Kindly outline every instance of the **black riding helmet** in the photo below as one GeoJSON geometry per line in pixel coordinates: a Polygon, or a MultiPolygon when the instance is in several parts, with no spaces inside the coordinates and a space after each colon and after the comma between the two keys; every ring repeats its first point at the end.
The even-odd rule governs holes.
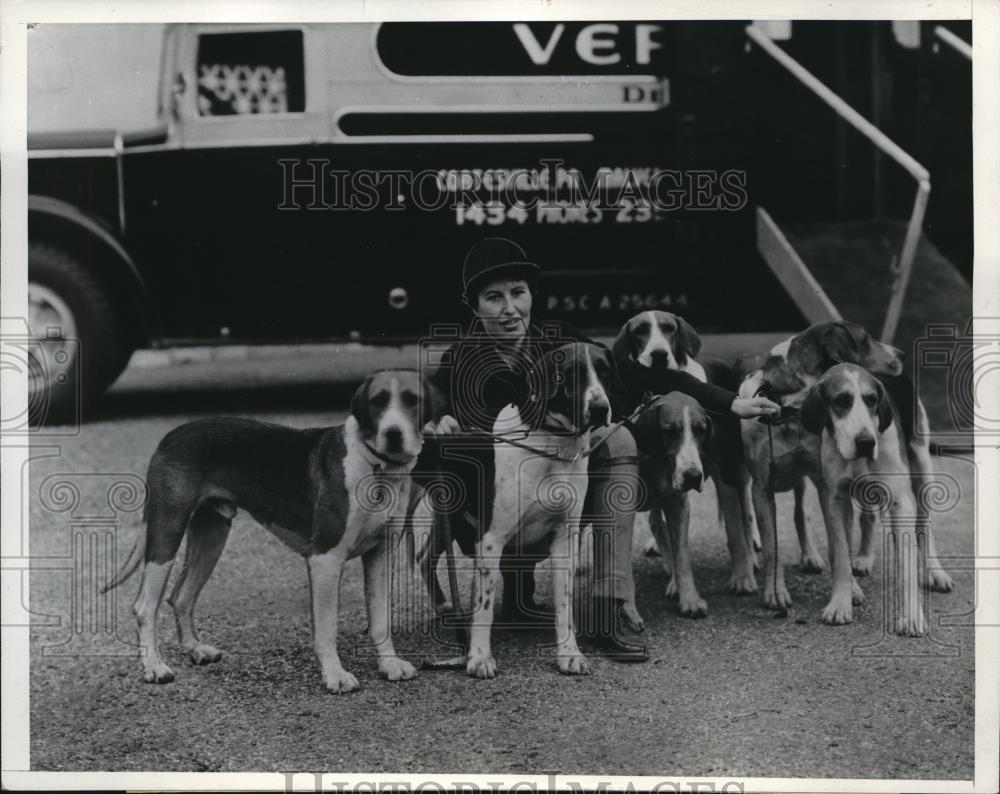
{"type": "Polygon", "coordinates": [[[463,298],[470,307],[474,306],[477,293],[488,280],[504,277],[514,279],[525,279],[533,294],[541,271],[540,266],[529,260],[523,248],[509,239],[498,237],[489,237],[481,240],[470,248],[465,258],[462,270],[463,298]]]}

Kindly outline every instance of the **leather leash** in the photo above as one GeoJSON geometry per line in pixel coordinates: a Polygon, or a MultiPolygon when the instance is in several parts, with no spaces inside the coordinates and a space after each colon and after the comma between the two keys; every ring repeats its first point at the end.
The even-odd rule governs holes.
{"type": "MultiPolygon", "coordinates": [[[[462,435],[470,435],[492,440],[496,443],[504,443],[533,453],[539,456],[568,463],[574,463],[581,459],[589,457],[595,451],[608,442],[611,436],[618,432],[624,427],[633,428],[632,422],[648,409],[658,395],[645,395],[635,410],[628,416],[612,425],[612,429],[599,441],[588,449],[579,452],[571,458],[560,456],[559,453],[533,446],[505,435],[495,434],[476,429],[464,430],[462,435]]],[[[584,434],[588,428],[584,428],[571,436],[577,439],[584,434]]],[[[524,439],[532,431],[518,431],[524,439]]],[[[550,431],[554,429],[543,425],[541,429],[550,431]]],[[[565,428],[554,428],[561,431],[565,428]]]]}
{"type": "MultiPolygon", "coordinates": [[[[467,654],[469,637],[466,627],[466,615],[462,612],[457,577],[457,570],[449,517],[446,511],[435,511],[445,545],[446,564],[452,607],[444,616],[446,626],[450,624],[455,629],[456,637],[467,654]]],[[[579,453],[571,459],[561,457],[556,453],[534,447],[504,436],[476,430],[465,431],[465,433],[521,448],[547,458],[569,462],[575,462],[580,459],[588,457],[594,451],[607,442],[609,438],[623,427],[632,428],[632,422],[646,410],[655,399],[657,395],[646,394],[635,410],[627,417],[617,422],[613,429],[600,441],[588,450],[579,453]]],[[[465,663],[465,656],[438,661],[424,661],[421,667],[431,670],[448,670],[461,668],[465,663]]],[[[628,456],[628,463],[638,463],[637,457],[628,456]]],[[[576,435],[582,435],[585,430],[576,435]]]]}

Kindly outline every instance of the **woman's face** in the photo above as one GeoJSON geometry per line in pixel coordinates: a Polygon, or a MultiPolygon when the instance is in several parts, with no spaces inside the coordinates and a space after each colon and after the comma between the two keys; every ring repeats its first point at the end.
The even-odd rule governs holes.
{"type": "Polygon", "coordinates": [[[474,310],[480,319],[487,334],[499,340],[507,342],[516,342],[525,336],[529,324],[532,305],[532,296],[527,282],[522,279],[504,279],[500,278],[485,285],[477,294],[477,302],[474,310]]]}

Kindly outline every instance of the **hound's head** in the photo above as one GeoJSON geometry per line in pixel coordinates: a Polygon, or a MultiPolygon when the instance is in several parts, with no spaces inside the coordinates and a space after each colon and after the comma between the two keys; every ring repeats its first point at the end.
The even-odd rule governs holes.
{"type": "Polygon", "coordinates": [[[878,458],[878,437],[892,424],[893,412],[891,403],[882,384],[864,368],[853,364],[840,364],[829,369],[807,394],[800,408],[800,420],[803,428],[818,435],[826,431],[834,439],[839,455],[846,460],[865,458],[873,461],[878,458]]]}
{"type": "Polygon", "coordinates": [[[693,489],[701,492],[704,480],[702,453],[705,445],[713,435],[713,423],[697,400],[680,392],[673,392],[658,398],[640,415],[635,424],[638,447],[652,456],[664,458],[666,465],[666,483],[673,491],[684,492],[693,489]]]}
{"type": "Polygon", "coordinates": [[[395,370],[380,370],[370,374],[356,391],[351,402],[351,414],[357,422],[362,437],[380,454],[394,461],[403,463],[419,455],[422,447],[422,427],[428,422],[439,418],[442,403],[433,386],[415,370],[399,369],[395,370]]]}
{"type": "Polygon", "coordinates": [[[559,347],[547,353],[543,358],[539,370],[543,380],[542,387],[533,396],[547,415],[551,415],[566,423],[568,429],[580,430],[609,425],[611,410],[609,395],[614,375],[614,363],[609,352],[603,347],[591,343],[574,342],[559,347]]]}
{"type": "Polygon", "coordinates": [[[904,354],[898,349],[874,339],[863,325],[844,321],[817,323],[791,340],[788,352],[788,361],[808,374],[819,374],[840,363],[856,364],[875,374],[895,376],[902,374],[904,354]]]}
{"type": "Polygon", "coordinates": [[[678,369],[684,366],[689,357],[696,357],[701,348],[701,337],[684,319],[672,313],[660,311],[647,311],[636,315],[622,327],[613,346],[614,357],[619,363],[631,359],[645,367],[660,369],[678,369]]]}

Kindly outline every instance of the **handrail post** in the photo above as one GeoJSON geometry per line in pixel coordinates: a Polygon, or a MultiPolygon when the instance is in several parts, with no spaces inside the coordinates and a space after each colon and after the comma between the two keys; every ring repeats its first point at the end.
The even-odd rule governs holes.
{"type": "Polygon", "coordinates": [[[774,43],[760,28],[752,24],[746,27],[747,36],[834,110],[839,116],[864,135],[878,148],[898,163],[917,181],[918,187],[912,212],[894,273],[893,287],[881,337],[884,343],[891,343],[897,328],[903,300],[911,274],[930,191],[930,175],[927,169],[828,87],[774,43]]]}
{"type": "Polygon", "coordinates": [[[923,180],[919,183],[914,203],[914,208],[906,231],[889,305],[880,338],[883,343],[891,344],[895,335],[902,309],[903,300],[912,271],[930,190],[929,181],[923,180]]]}

